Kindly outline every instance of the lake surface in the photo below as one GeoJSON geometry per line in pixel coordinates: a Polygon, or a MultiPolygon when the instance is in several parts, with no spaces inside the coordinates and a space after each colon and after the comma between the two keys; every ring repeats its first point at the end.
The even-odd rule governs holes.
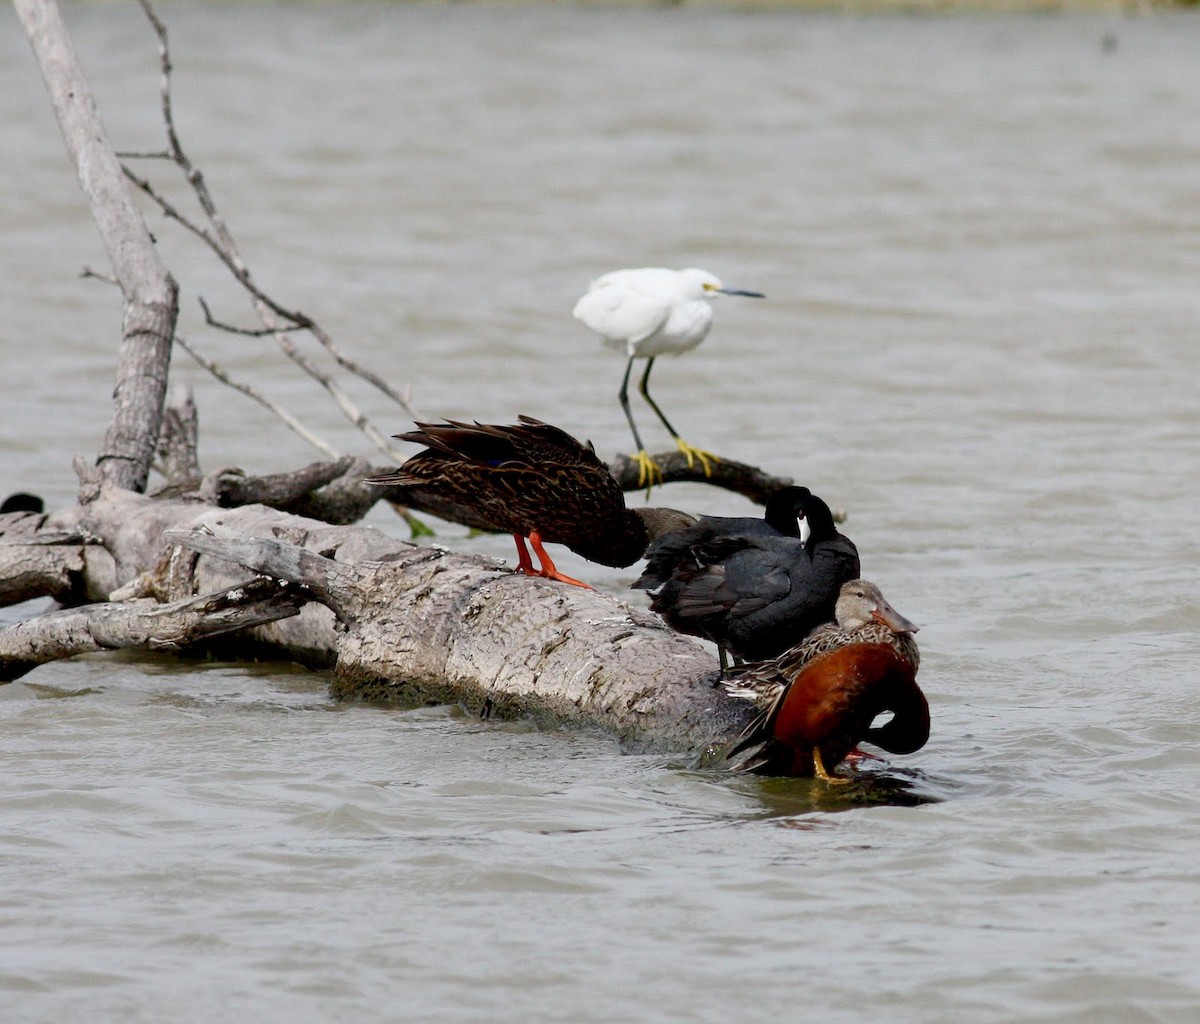
{"type": "MultiPolygon", "coordinates": [[[[101,655],[42,668],[0,692],[0,1003],[5,1021],[973,1021],[1194,1021],[1200,1018],[1200,588],[1197,584],[1200,472],[1200,24],[1194,16],[871,16],[591,8],[170,4],[177,124],[261,284],[318,319],[349,353],[408,390],[420,414],[502,422],[527,412],[593,440],[605,456],[631,445],[616,396],[623,364],[568,315],[592,276],[624,265],[702,266],[769,299],[721,303],[712,335],[695,353],[656,365],[654,394],[689,441],[801,481],[845,510],[867,574],[921,628],[921,680],[933,707],[930,744],[891,767],[930,800],[918,806],[862,806],[811,781],[733,778],[660,756],[622,754],[608,737],[473,720],[454,709],[390,710],[332,703],[323,677],[291,668],[101,655]]],[[[57,507],[74,501],[73,454],[95,454],[106,424],[121,312],[112,287],[78,273],[107,267],[15,16],[0,11],[0,348],[6,377],[0,434],[3,491],[35,490],[57,507]]],[[[248,323],[246,301],[202,251],[154,213],[149,220],[183,289],[183,335],[298,414],[335,448],[386,462],[269,343],[204,327],[199,295],[224,319],[248,323]]],[[[134,5],[68,6],[67,19],[110,132],[122,150],[160,149],[156,42],[134,5]]],[[[173,372],[198,392],[204,465],[280,472],[320,457],[263,410],[215,382],[180,353],[173,372]]],[[[741,513],[749,504],[704,486],[671,486],[657,499],[697,511],[741,513]]],[[[512,560],[510,541],[439,525],[439,542],[512,560]]],[[[637,570],[606,570],[564,555],[561,567],[623,597],[637,570]]],[[[347,383],[385,435],[407,427],[404,410],[347,383]]],[[[651,416],[635,405],[651,448],[667,447],[651,416]]],[[[146,166],[176,200],[187,198],[162,165],[146,166]]],[[[381,508],[368,521],[400,535],[400,524],[381,508]]]]}

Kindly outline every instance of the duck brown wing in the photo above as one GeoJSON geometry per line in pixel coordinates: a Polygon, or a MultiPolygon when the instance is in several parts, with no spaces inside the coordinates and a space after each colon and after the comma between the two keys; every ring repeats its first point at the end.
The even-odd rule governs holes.
{"type": "Polygon", "coordinates": [[[533,464],[583,468],[601,470],[608,476],[607,466],[597,456],[591,442],[582,442],[562,429],[527,416],[519,415],[519,424],[503,428],[523,458],[533,464]]]}
{"type": "Polygon", "coordinates": [[[443,423],[417,423],[415,430],[396,435],[398,439],[422,445],[445,460],[474,462],[483,466],[495,467],[508,463],[536,464],[540,448],[557,452],[561,443],[560,436],[578,447],[578,442],[563,432],[546,424],[505,426],[448,420],[443,423]]]}
{"type": "Polygon", "coordinates": [[[752,751],[748,756],[732,766],[732,770],[741,773],[749,773],[765,767],[771,763],[769,746],[773,737],[771,727],[785,692],[781,691],[771,706],[764,710],[749,723],[726,752],[725,759],[730,762],[739,754],[748,750],[752,751]]]}
{"type": "Polygon", "coordinates": [[[647,540],[644,524],[625,507],[623,492],[589,444],[583,444],[562,429],[522,415],[518,424],[498,425],[452,421],[416,424],[416,429],[397,437],[427,447],[391,474],[373,478],[373,482],[398,485],[424,497],[428,510],[474,527],[529,535],[537,531],[544,542],[563,543],[594,561],[621,566],[632,564],[644,551],[647,540]]]}

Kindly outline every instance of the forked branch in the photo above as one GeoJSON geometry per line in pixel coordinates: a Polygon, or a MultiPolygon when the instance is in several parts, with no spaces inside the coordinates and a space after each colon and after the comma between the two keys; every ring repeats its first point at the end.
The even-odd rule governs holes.
{"type": "MultiPolygon", "coordinates": [[[[332,375],[323,371],[297,348],[287,332],[301,330],[310,333],[342,369],[366,382],[397,404],[411,419],[418,416],[407,399],[379,375],[348,357],[329,335],[315,320],[299,310],[289,309],[258,286],[212,196],[204,176],[185,151],[174,121],[172,101],[172,67],[166,26],[156,14],[148,0],[139,1],[159,40],[161,109],[168,148],[164,156],[175,164],[193,191],[208,226],[196,222],[168,200],[149,181],[126,165],[122,168],[127,177],[158,206],[162,213],[202,240],[252,298],[256,313],[265,330],[257,333],[271,334],[286,357],[328,392],[345,416],[376,448],[393,459],[399,457],[388,437],[378,430],[332,375]]],[[[281,416],[288,426],[328,456],[335,457],[335,450],[302,426],[294,416],[281,416]]],[[[228,326],[217,321],[205,307],[209,323],[226,330],[228,326]]],[[[204,367],[214,373],[212,360],[202,360],[204,367]]],[[[230,376],[222,371],[218,378],[231,384],[230,376]]],[[[281,409],[272,403],[264,403],[278,415],[281,409]]],[[[235,385],[246,394],[249,386],[235,385]]],[[[195,349],[187,348],[195,358],[195,349]]]]}

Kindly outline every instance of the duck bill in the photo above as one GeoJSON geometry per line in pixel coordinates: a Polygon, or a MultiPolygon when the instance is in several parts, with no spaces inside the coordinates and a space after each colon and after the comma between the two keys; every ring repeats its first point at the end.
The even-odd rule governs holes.
{"type": "Polygon", "coordinates": [[[886,626],[897,633],[915,633],[919,631],[919,627],[914,623],[898,613],[886,600],[881,600],[877,607],[872,612],[872,618],[886,626]]]}
{"type": "Polygon", "coordinates": [[[726,295],[759,298],[766,298],[765,294],[756,291],[737,289],[724,288],[714,289],[720,293],[726,295]]]}

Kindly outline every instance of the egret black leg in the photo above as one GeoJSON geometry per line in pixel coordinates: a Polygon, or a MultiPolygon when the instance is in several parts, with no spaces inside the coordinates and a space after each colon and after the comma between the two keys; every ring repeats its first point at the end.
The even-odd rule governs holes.
{"type": "MultiPolygon", "coordinates": [[[[625,414],[638,450],[646,451],[637,429],[631,411],[628,394],[628,387],[635,358],[631,356],[628,361],[619,394],[619,399],[625,414]]],[[[646,371],[648,376],[649,370],[649,364],[646,371]]],[[[648,363],[653,364],[653,358],[648,363]]],[[[645,382],[643,378],[643,387],[645,382]]]]}
{"type": "Polygon", "coordinates": [[[650,406],[673,438],[678,441],[680,436],[667,419],[648,391],[648,382],[655,358],[648,359],[646,368],[642,376],[639,386],[639,392],[650,406]]]}
{"type": "Polygon", "coordinates": [[[683,439],[668,420],[650,395],[648,389],[648,381],[655,358],[649,358],[639,386],[640,392],[675,441],[678,448],[686,457],[689,470],[698,460],[706,477],[711,475],[711,463],[720,461],[717,457],[711,453],[695,447],[683,439]]]}
{"type": "MultiPolygon", "coordinates": [[[[662,483],[662,470],[648,454],[637,430],[631,411],[628,395],[628,387],[634,360],[632,355],[628,361],[619,394],[619,398],[638,449],[634,457],[639,469],[638,486],[647,488],[647,498],[654,483],[662,483]]],[[[647,376],[650,370],[647,366],[647,376]]]]}

